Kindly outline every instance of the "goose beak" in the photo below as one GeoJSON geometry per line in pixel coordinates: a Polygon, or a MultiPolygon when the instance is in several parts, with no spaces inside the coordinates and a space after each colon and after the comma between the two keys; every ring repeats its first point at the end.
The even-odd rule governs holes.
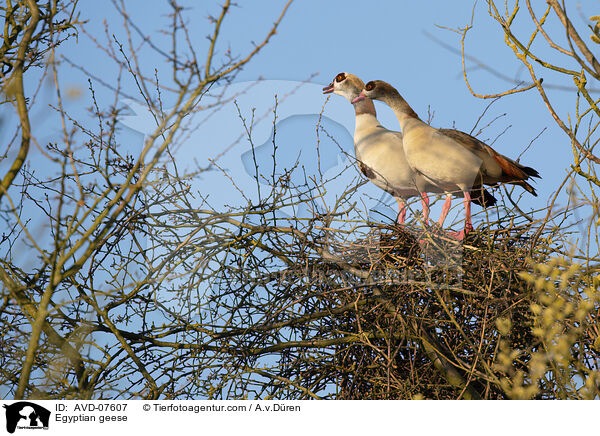
{"type": "Polygon", "coordinates": [[[332,81],[330,84],[322,89],[323,93],[324,94],[328,94],[333,92],[334,90],[334,85],[332,81]]]}
{"type": "Polygon", "coordinates": [[[361,91],[361,94],[359,96],[352,100],[352,102],[353,104],[363,100],[367,98],[361,91]]]}

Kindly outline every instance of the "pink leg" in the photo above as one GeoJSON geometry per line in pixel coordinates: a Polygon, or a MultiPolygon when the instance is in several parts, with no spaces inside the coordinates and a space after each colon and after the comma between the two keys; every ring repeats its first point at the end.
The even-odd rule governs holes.
{"type": "Polygon", "coordinates": [[[400,225],[404,224],[405,220],[406,212],[406,205],[402,199],[396,198],[399,208],[399,213],[397,222],[400,225]]]}
{"type": "Polygon", "coordinates": [[[445,202],[443,206],[442,212],[438,221],[438,226],[442,227],[445,220],[449,211],[451,204],[451,194],[447,194],[445,202]]]}
{"type": "Polygon", "coordinates": [[[465,226],[463,230],[453,235],[457,240],[462,241],[465,237],[467,233],[473,230],[471,218],[471,197],[469,192],[463,192],[464,196],[465,218],[465,226]]]}
{"type": "Polygon", "coordinates": [[[465,191],[463,192],[464,196],[465,218],[465,234],[473,230],[473,228],[471,218],[471,197],[469,192],[465,191]]]}
{"type": "Polygon", "coordinates": [[[426,225],[428,225],[429,221],[429,200],[427,195],[423,192],[420,193],[421,197],[421,201],[423,209],[423,220],[426,225]]]}

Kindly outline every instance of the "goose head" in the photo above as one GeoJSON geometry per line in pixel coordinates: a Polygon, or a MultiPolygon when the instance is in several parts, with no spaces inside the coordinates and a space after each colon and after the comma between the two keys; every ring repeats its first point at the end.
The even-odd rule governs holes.
{"type": "Polygon", "coordinates": [[[359,96],[364,86],[364,82],[353,74],[343,72],[336,75],[333,81],[328,86],[323,88],[323,94],[333,93],[344,97],[351,102],[359,96]]]}
{"type": "Polygon", "coordinates": [[[357,97],[353,99],[352,103],[355,103],[366,98],[369,98],[375,100],[386,101],[388,97],[398,93],[396,89],[386,82],[381,80],[375,80],[373,81],[369,81],[364,87],[361,92],[357,97]]]}

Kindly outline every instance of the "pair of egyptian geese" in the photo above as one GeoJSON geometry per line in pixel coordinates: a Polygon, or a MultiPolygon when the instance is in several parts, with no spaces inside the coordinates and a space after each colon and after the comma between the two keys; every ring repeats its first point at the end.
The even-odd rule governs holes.
{"type": "Polygon", "coordinates": [[[441,228],[450,208],[452,196],[462,192],[464,198],[465,216],[465,229],[450,235],[460,241],[473,229],[471,218],[471,201],[483,207],[492,206],[497,201],[483,186],[504,183],[519,185],[536,197],[536,190],[526,181],[531,177],[540,177],[536,170],[522,165],[500,154],[484,143],[465,133],[451,129],[436,129],[421,120],[396,89],[386,82],[378,80],[369,82],[365,85],[357,76],[347,73],[337,74],[332,82],[322,90],[324,94],[333,93],[343,96],[354,105],[355,113],[355,124],[354,140],[356,156],[361,172],[377,186],[394,196],[399,206],[398,224],[403,225],[406,216],[405,202],[409,197],[420,196],[423,209],[423,222],[428,225],[429,215],[429,202],[427,193],[447,194],[438,224],[441,228]],[[393,110],[399,122],[402,133],[385,129],[377,120],[373,99],[383,101],[393,110]]]}

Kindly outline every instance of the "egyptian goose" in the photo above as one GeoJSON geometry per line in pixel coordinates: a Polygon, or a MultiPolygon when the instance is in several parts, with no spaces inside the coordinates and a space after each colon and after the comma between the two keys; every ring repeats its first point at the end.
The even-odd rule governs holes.
{"type": "MultiPolygon", "coordinates": [[[[374,104],[370,99],[365,99],[354,104],[355,118],[354,144],[356,157],[361,171],[375,185],[389,193],[396,199],[399,207],[398,224],[404,224],[406,211],[405,204],[407,198],[419,195],[415,181],[416,175],[408,164],[404,153],[401,133],[389,130],[383,127],[377,119],[374,104]]],[[[343,96],[350,102],[359,96],[364,86],[364,82],[355,75],[343,72],[336,75],[333,81],[322,90],[324,94],[333,93],[343,96]]],[[[418,183],[425,189],[430,186],[424,179],[418,183]]],[[[424,204],[424,221],[427,222],[428,218],[427,214],[428,210],[424,204]]]]}
{"type": "Polygon", "coordinates": [[[470,190],[479,190],[482,185],[495,185],[502,183],[518,185],[537,197],[535,189],[526,181],[531,177],[540,177],[536,170],[522,165],[500,154],[484,143],[466,133],[451,129],[436,129],[423,122],[395,88],[383,81],[369,81],[359,96],[352,101],[356,104],[366,98],[380,100],[387,104],[394,112],[399,121],[403,136],[404,149],[408,163],[415,172],[424,177],[416,180],[419,189],[423,189],[418,181],[424,179],[444,190],[447,194],[440,221],[443,222],[449,210],[452,191],[461,190],[464,196],[465,218],[465,228],[455,236],[461,241],[472,228],[470,204],[471,199],[470,190]]]}

